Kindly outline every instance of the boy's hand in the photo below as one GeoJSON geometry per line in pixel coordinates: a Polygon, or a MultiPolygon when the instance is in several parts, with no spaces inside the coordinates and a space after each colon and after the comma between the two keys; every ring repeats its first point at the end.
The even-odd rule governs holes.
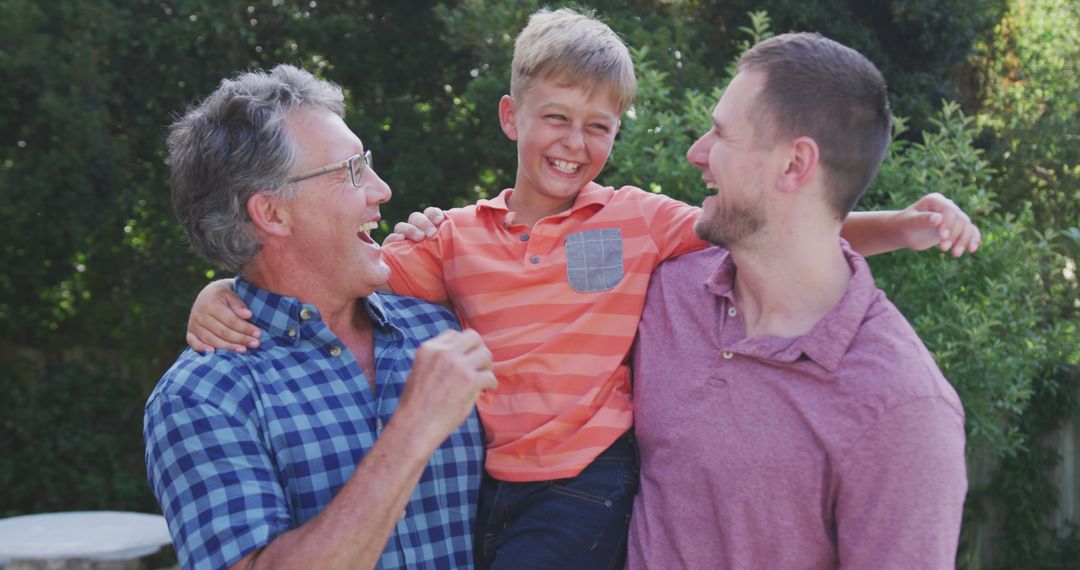
{"type": "Polygon", "coordinates": [[[918,251],[937,245],[942,251],[949,252],[955,257],[961,256],[966,252],[972,253],[976,251],[981,241],[981,234],[968,215],[963,212],[953,201],[938,193],[929,193],[911,205],[895,214],[894,226],[902,247],[918,251]]]}
{"type": "Polygon", "coordinates": [[[245,354],[248,347],[258,348],[260,330],[245,320],[252,317],[252,313],[232,290],[233,279],[223,279],[209,283],[197,296],[189,319],[186,339],[189,346],[199,352],[211,352],[217,349],[226,349],[245,354]]]}
{"type": "Polygon", "coordinates": [[[416,243],[432,237],[436,234],[437,229],[446,219],[442,210],[436,207],[428,207],[422,212],[414,212],[408,216],[408,221],[397,223],[394,227],[394,232],[385,238],[383,244],[391,243],[407,239],[416,243]]]}

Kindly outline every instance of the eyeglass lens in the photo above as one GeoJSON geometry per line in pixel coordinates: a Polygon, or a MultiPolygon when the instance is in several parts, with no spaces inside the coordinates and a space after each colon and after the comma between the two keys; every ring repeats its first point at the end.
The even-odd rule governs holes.
{"type": "Polygon", "coordinates": [[[372,167],[372,154],[370,150],[366,150],[363,154],[352,159],[349,166],[351,181],[354,187],[360,188],[363,178],[366,173],[367,169],[372,167]]]}

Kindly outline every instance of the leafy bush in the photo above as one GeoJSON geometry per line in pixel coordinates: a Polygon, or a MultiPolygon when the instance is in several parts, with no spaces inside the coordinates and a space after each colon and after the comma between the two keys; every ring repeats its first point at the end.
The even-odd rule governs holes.
{"type": "Polygon", "coordinates": [[[198,0],[101,2],[97,0],[58,2],[4,0],[0,5],[0,209],[4,268],[0,275],[0,351],[4,382],[0,382],[4,429],[0,436],[0,510],[11,514],[48,508],[148,508],[150,494],[142,479],[141,409],[150,390],[183,346],[183,327],[191,300],[215,270],[193,256],[170,209],[164,143],[167,126],[192,101],[209,94],[221,79],[244,69],[290,62],[336,80],[347,91],[348,122],[374,151],[379,172],[393,182],[397,197],[383,212],[387,220],[399,219],[419,202],[447,198],[475,166],[473,148],[483,146],[467,124],[456,123],[455,88],[468,73],[438,39],[441,27],[429,5],[421,2],[374,3],[361,0],[247,2],[198,0]]]}
{"type": "MultiPolygon", "coordinates": [[[[513,38],[541,2],[318,0],[236,1],[186,0],[68,1],[0,0],[0,211],[4,268],[0,276],[0,515],[79,508],[155,509],[144,481],[139,423],[145,396],[180,349],[188,304],[215,270],[192,256],[168,204],[165,128],[190,102],[211,92],[220,79],[243,69],[287,62],[301,65],[345,87],[349,124],[375,151],[377,168],[396,193],[382,214],[390,222],[423,205],[468,203],[513,183],[516,154],[496,123],[497,98],[507,91],[513,38]]],[[[998,567],[1066,567],[1080,548],[1077,535],[1061,534],[1047,522],[1056,502],[1049,479],[1057,457],[1044,441],[1075,409],[1080,363],[1076,261],[1080,253],[1080,102],[1080,6],[1068,0],[897,0],[882,3],[824,0],[646,1],[597,0],[589,3],[631,45],[641,85],[601,182],[636,185],[697,204],[702,194],[699,174],[684,161],[687,146],[704,131],[734,59],[745,46],[775,30],[816,30],[865,52],[885,71],[896,111],[910,117],[911,131],[901,132],[863,208],[903,205],[926,191],[944,192],[977,217],[986,237],[980,253],[957,261],[932,252],[894,254],[872,260],[880,284],[913,323],[963,398],[968,414],[971,484],[960,559],[966,567],[984,563],[980,521],[997,512],[1005,522],[993,545],[998,567]],[[973,122],[941,99],[961,101],[978,119],[973,122]]]]}

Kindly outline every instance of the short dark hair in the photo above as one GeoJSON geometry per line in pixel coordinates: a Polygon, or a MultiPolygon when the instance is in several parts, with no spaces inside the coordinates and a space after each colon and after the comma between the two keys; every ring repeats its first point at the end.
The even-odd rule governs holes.
{"type": "Polygon", "coordinates": [[[851,211],[874,177],[887,151],[891,136],[891,116],[885,80],[872,62],[855,50],[818,34],[796,33],[775,36],[757,44],[742,55],[736,68],[740,71],[764,73],[764,84],[761,94],[763,107],[771,119],[772,134],[778,136],[811,136],[819,145],[821,161],[833,190],[832,206],[842,219],[851,211]]]}
{"type": "Polygon", "coordinates": [[[269,71],[249,71],[223,81],[213,93],[171,125],[167,142],[171,172],[170,182],[173,207],[196,253],[208,261],[239,274],[261,248],[246,209],[247,200],[258,191],[289,197],[291,187],[286,182],[297,161],[297,151],[284,125],[288,113],[301,108],[322,108],[344,117],[344,99],[339,87],[293,66],[282,64],[269,71]]]}

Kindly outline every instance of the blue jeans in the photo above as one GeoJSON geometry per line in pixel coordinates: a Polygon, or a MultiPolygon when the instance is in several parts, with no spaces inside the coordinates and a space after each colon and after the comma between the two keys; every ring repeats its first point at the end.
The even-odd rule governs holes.
{"type": "Polygon", "coordinates": [[[639,460],[637,446],[631,431],[617,440],[576,477],[549,481],[519,483],[496,480],[485,473],[480,492],[475,551],[476,569],[516,569],[589,570],[622,568],[625,563],[627,534],[633,499],[639,484],[639,460]]]}

